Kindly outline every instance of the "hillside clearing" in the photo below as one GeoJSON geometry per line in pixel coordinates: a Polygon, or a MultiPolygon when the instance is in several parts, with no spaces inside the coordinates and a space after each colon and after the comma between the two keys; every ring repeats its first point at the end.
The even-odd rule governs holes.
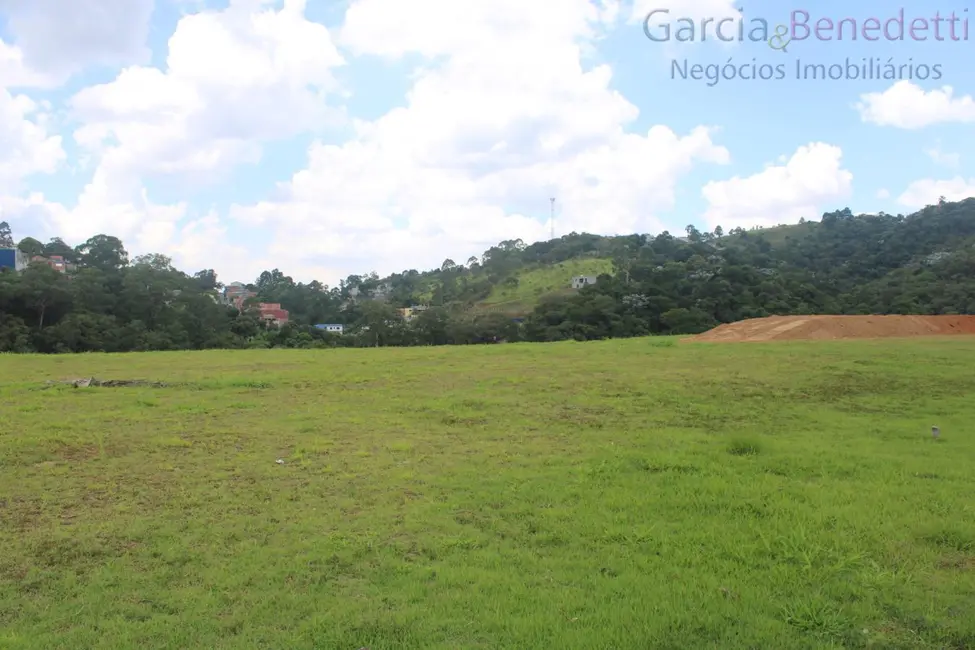
{"type": "Polygon", "coordinates": [[[667,337],[607,342],[313,351],[293,350],[2,357],[0,375],[0,647],[27,650],[145,647],[383,649],[424,648],[963,648],[975,645],[975,519],[974,494],[975,337],[939,339],[762,343],[747,346],[679,345],[667,337]],[[165,382],[166,387],[51,387],[45,382],[88,377],[165,382]]]}
{"type": "Polygon", "coordinates": [[[572,259],[549,266],[543,266],[520,271],[511,277],[515,280],[508,284],[502,283],[496,286],[488,297],[478,304],[477,308],[503,311],[523,315],[531,311],[545,295],[571,293],[570,281],[574,276],[598,276],[605,273],[612,273],[613,267],[611,259],[589,259],[572,259]]]}

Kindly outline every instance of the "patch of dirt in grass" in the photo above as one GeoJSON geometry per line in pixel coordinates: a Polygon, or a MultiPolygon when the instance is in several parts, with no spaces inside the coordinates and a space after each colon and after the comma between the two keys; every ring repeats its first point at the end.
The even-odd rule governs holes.
{"type": "Polygon", "coordinates": [[[42,517],[42,509],[39,499],[26,499],[13,497],[11,498],[0,498],[0,529],[7,528],[21,532],[30,531],[37,526],[42,517]]]}
{"type": "Polygon", "coordinates": [[[964,554],[952,554],[942,557],[937,563],[937,568],[942,569],[964,571],[970,571],[975,570],[975,556],[964,554]]]}
{"type": "Polygon", "coordinates": [[[148,387],[161,388],[171,386],[168,383],[139,379],[102,380],[93,377],[61,380],[50,380],[44,383],[44,388],[49,388],[60,385],[69,385],[75,388],[102,387],[114,388],[119,387],[148,387]]]}
{"type": "Polygon", "coordinates": [[[100,455],[102,450],[96,445],[91,444],[87,445],[76,445],[62,444],[55,452],[59,458],[65,461],[77,462],[89,460],[96,458],[100,455]]]}

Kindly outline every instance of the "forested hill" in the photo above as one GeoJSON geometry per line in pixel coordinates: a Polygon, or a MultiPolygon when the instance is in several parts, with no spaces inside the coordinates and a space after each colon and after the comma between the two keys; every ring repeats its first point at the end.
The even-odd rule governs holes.
{"type": "MultiPolygon", "coordinates": [[[[703,233],[690,226],[678,238],[669,234],[610,237],[576,234],[527,246],[518,240],[507,241],[462,264],[446,259],[439,269],[423,272],[412,270],[379,279],[375,274],[348,277],[337,287],[297,283],[278,269],[263,272],[250,287],[258,294],[240,311],[217,300],[220,283],[212,269],[186,274],[161,254],[130,259],[121,240],[101,234],[73,248],[57,238],[46,244],[27,237],[16,245],[28,255],[60,256],[72,266],[64,273],[37,262],[20,271],[0,272],[0,352],[76,352],[258,347],[306,347],[451,344],[522,340],[544,341],[701,332],[723,322],[776,314],[975,313],[975,198],[956,203],[940,202],[911,215],[853,215],[848,209],[822,215],[821,221],[761,230],[703,233]],[[266,327],[252,307],[255,302],[279,303],[291,313],[289,325],[266,327]],[[600,270],[596,285],[577,290],[568,289],[569,276],[600,270]],[[345,324],[345,333],[338,336],[313,327],[322,323],[345,324]],[[428,306],[407,323],[396,307],[428,306]]],[[[0,248],[15,245],[8,226],[0,223],[0,248]]]]}

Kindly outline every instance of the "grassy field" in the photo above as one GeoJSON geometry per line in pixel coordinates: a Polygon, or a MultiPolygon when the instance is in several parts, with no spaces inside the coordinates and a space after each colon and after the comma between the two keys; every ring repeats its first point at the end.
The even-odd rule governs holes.
{"type": "Polygon", "coordinates": [[[611,260],[595,258],[570,259],[550,266],[542,266],[521,271],[515,276],[519,283],[513,286],[503,284],[496,286],[489,297],[478,304],[478,308],[485,308],[520,314],[529,313],[545,295],[572,292],[570,285],[572,277],[582,275],[598,276],[603,273],[612,273],[613,265],[611,260]]]}
{"type": "Polygon", "coordinates": [[[539,345],[314,351],[266,351],[0,357],[0,649],[239,649],[656,648],[975,648],[975,337],[945,340],[707,345],[660,339],[539,345]],[[170,387],[44,388],[44,381],[92,375],[104,379],[140,378],[168,382],[170,387]]]}

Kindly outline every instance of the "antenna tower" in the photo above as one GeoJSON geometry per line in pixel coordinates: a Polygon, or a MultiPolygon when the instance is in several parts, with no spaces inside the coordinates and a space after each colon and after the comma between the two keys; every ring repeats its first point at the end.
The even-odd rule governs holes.
{"type": "Polygon", "coordinates": [[[555,197],[550,197],[550,219],[551,239],[554,240],[555,238],[555,197]]]}

